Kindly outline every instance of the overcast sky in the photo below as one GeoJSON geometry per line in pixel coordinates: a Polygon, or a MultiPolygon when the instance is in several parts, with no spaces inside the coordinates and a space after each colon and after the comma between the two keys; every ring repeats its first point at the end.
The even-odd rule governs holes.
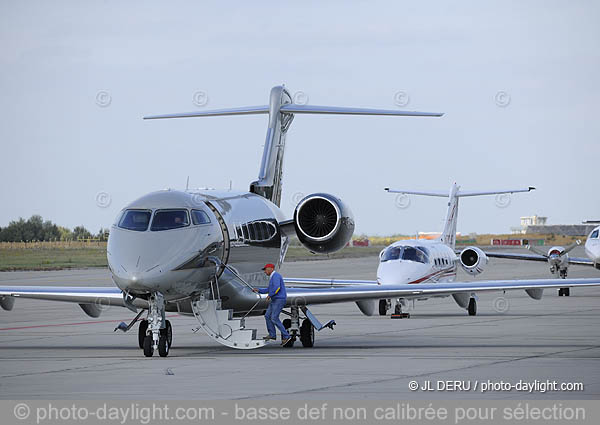
{"type": "Polygon", "coordinates": [[[283,83],[302,101],[320,105],[383,107],[413,110],[445,112],[442,118],[315,116],[296,116],[287,139],[282,209],[290,215],[299,195],[325,190],[346,200],[355,214],[357,233],[385,234],[440,230],[447,202],[440,198],[411,198],[407,208],[397,208],[395,196],[382,191],[385,186],[422,190],[448,190],[455,180],[466,190],[537,186],[536,193],[513,195],[507,208],[499,208],[493,196],[461,200],[458,228],[462,233],[507,232],[523,215],[542,214],[553,224],[578,223],[586,219],[600,219],[597,179],[600,160],[598,105],[600,97],[600,5],[597,1],[401,2],[226,2],[104,1],[88,2],[4,1],[0,3],[0,140],[1,146],[0,227],[15,219],[36,214],[71,228],[81,223],[93,231],[110,225],[120,208],[143,194],[167,187],[183,189],[189,175],[191,187],[228,187],[243,190],[257,177],[268,118],[263,115],[154,121],[142,121],[142,115],[268,103],[270,87],[283,83]]]}

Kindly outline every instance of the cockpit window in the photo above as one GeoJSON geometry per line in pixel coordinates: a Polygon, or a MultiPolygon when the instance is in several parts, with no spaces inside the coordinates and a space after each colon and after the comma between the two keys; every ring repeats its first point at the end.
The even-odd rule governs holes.
{"type": "Polygon", "coordinates": [[[151,227],[151,231],[160,231],[174,229],[189,226],[190,223],[187,210],[160,210],[155,212],[151,227]]]}
{"type": "Polygon", "coordinates": [[[385,250],[381,259],[381,262],[384,262],[392,260],[397,260],[401,258],[403,247],[399,246],[393,246],[391,247],[390,247],[385,250]]]}
{"type": "Polygon", "coordinates": [[[418,262],[423,263],[428,263],[429,259],[427,250],[423,247],[401,246],[393,246],[386,249],[383,253],[381,258],[381,262],[402,259],[402,260],[418,262]]]}
{"type": "Polygon", "coordinates": [[[118,226],[121,228],[138,231],[143,231],[147,230],[149,222],[150,222],[151,212],[147,210],[128,210],[123,214],[118,226]]]}
{"type": "Polygon", "coordinates": [[[412,247],[408,246],[404,248],[402,259],[404,260],[425,263],[428,261],[427,257],[423,251],[417,247],[412,247]]]}
{"type": "Polygon", "coordinates": [[[206,212],[199,210],[193,210],[191,211],[192,217],[192,221],[194,225],[205,224],[207,224],[211,222],[209,217],[206,212]]]}
{"type": "Polygon", "coordinates": [[[598,238],[599,234],[599,229],[594,230],[591,234],[590,237],[590,238],[594,238],[592,239],[598,238]]]}

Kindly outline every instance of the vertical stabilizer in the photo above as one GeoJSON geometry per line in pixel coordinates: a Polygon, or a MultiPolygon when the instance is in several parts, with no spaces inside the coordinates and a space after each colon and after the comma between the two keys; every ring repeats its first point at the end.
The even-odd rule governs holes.
{"type": "Polygon", "coordinates": [[[276,205],[280,207],[281,197],[284,153],[286,136],[290,125],[294,117],[292,113],[282,113],[280,110],[283,105],[292,103],[292,98],[286,89],[282,86],[276,86],[271,89],[269,107],[269,120],[263,154],[261,162],[258,180],[250,184],[250,192],[258,194],[268,199],[276,205]]]}
{"type": "Polygon", "coordinates": [[[452,187],[449,196],[448,204],[448,208],[443,231],[440,240],[447,245],[454,249],[456,241],[456,235],[458,212],[458,200],[459,202],[458,192],[460,187],[455,183],[452,187]]]}

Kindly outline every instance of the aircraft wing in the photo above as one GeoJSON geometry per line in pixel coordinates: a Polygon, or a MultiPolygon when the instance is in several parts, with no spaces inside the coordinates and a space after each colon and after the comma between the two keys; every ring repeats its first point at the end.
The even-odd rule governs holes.
{"type": "Polygon", "coordinates": [[[328,279],[306,278],[284,278],[284,282],[287,288],[300,287],[343,287],[359,285],[378,285],[378,282],[374,280],[362,280],[340,279],[328,279]]]}
{"type": "Polygon", "coordinates": [[[116,287],[77,287],[55,286],[0,286],[0,301],[3,297],[10,296],[17,298],[24,298],[45,300],[71,302],[82,304],[95,304],[105,306],[109,305],[116,306],[125,306],[122,291],[116,287]]]}
{"type": "MultiPolygon", "coordinates": [[[[488,257],[497,258],[520,260],[537,261],[547,262],[549,260],[545,257],[537,254],[517,253],[488,252],[484,252],[488,257]]],[[[592,266],[595,264],[590,259],[584,258],[568,257],[569,264],[582,265],[592,266]]]]}
{"type": "Polygon", "coordinates": [[[537,254],[519,253],[514,253],[492,252],[486,252],[485,253],[487,257],[494,258],[499,258],[520,260],[539,261],[546,262],[548,261],[547,257],[542,256],[537,254]]]}
{"type": "Polygon", "coordinates": [[[588,278],[584,279],[545,279],[523,280],[498,280],[466,282],[389,285],[353,285],[325,288],[290,288],[286,290],[288,299],[287,300],[288,305],[302,305],[360,301],[372,299],[405,298],[416,298],[449,295],[459,293],[476,293],[493,291],[516,290],[535,290],[551,288],[580,287],[600,286],[600,278],[588,278]]]}
{"type": "Polygon", "coordinates": [[[583,265],[594,266],[594,262],[591,260],[587,258],[582,258],[570,257],[569,255],[568,259],[570,264],[583,265]]]}

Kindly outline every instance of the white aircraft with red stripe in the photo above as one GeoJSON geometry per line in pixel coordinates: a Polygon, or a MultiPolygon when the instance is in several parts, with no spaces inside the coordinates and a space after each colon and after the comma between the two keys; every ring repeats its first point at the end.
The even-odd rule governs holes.
{"type": "MultiPolygon", "coordinates": [[[[426,240],[414,239],[397,241],[380,252],[380,261],[377,272],[377,281],[383,285],[392,285],[454,282],[459,264],[468,273],[472,275],[479,275],[488,261],[486,254],[477,247],[468,247],[464,249],[457,255],[455,249],[455,242],[458,212],[458,201],[460,197],[506,194],[532,191],[533,187],[495,191],[473,192],[461,191],[459,186],[455,182],[449,193],[385,189],[391,193],[444,197],[449,197],[448,208],[443,231],[440,237],[435,240],[426,240]]],[[[475,294],[462,293],[452,295],[460,307],[467,309],[470,315],[476,315],[476,299],[475,294]]],[[[391,305],[391,300],[386,299],[379,302],[379,313],[384,316],[391,305]]],[[[401,315],[402,305],[406,303],[406,299],[397,299],[395,303],[395,314],[401,315]]]]}

